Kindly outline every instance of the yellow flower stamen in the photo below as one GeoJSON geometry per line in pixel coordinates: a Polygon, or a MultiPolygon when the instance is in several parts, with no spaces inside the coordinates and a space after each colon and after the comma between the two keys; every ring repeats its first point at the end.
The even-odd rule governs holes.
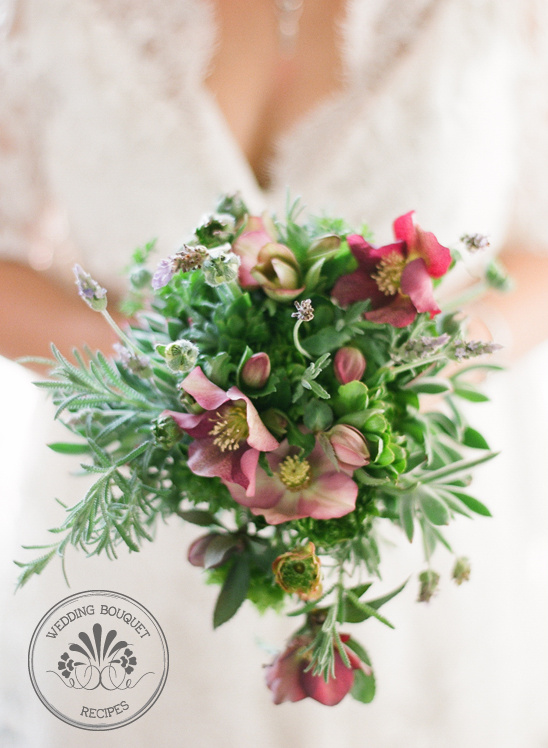
{"type": "Polygon", "coordinates": [[[245,403],[239,403],[229,407],[222,415],[219,415],[215,424],[209,434],[216,437],[212,442],[223,452],[237,450],[242,442],[249,436],[249,429],[246,416],[246,407],[245,403]]]}
{"type": "Polygon", "coordinates": [[[401,276],[406,264],[406,258],[396,251],[394,251],[380,260],[376,274],[370,276],[375,280],[380,291],[386,295],[390,296],[396,294],[399,289],[401,280],[401,276]]]}
{"type": "Polygon", "coordinates": [[[291,491],[297,491],[307,487],[311,481],[310,469],[310,465],[307,461],[296,456],[287,456],[280,465],[279,471],[280,479],[285,486],[291,491]]]}

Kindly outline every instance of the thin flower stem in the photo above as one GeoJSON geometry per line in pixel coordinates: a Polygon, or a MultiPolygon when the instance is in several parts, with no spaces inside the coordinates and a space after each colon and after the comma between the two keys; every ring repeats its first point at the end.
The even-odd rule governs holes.
{"type": "Polygon", "coordinates": [[[229,282],[220,284],[215,287],[218,294],[220,300],[225,303],[230,304],[237,298],[242,295],[242,291],[240,285],[235,281],[231,281],[229,282]]]}
{"type": "Polygon", "coordinates": [[[101,313],[107,322],[113,330],[124,343],[132,350],[138,355],[141,356],[142,352],[135,344],[121,329],[106,309],[101,311],[101,313]]]}
{"type": "Polygon", "coordinates": [[[467,289],[461,294],[450,300],[444,305],[444,314],[456,312],[482,297],[490,288],[489,284],[484,280],[480,280],[467,289]]]}
{"type": "Polygon", "coordinates": [[[447,361],[447,356],[442,353],[435,356],[428,358],[422,359],[412,362],[391,367],[386,369],[392,373],[397,374],[419,367],[428,366],[428,365],[442,361],[447,361]]]}
{"type": "Polygon", "coordinates": [[[293,332],[293,336],[294,344],[296,348],[302,355],[312,361],[312,356],[307,352],[303,348],[300,343],[298,333],[303,320],[299,319],[296,323],[293,332]]]}

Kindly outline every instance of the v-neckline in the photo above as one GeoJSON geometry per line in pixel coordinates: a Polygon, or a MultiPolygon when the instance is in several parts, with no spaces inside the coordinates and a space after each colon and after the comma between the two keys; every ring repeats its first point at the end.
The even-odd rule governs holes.
{"type": "MultiPolygon", "coordinates": [[[[336,64],[339,71],[339,80],[331,91],[319,96],[315,101],[280,132],[274,135],[268,149],[270,154],[264,165],[264,173],[269,175],[268,182],[264,183],[234,131],[227,115],[208,83],[207,78],[215,53],[215,40],[219,39],[221,31],[219,20],[216,16],[213,0],[205,0],[212,29],[212,42],[208,51],[199,83],[201,89],[209,101],[210,109],[214,114],[218,124],[228,135],[246,168],[252,177],[256,187],[264,196],[276,191],[276,176],[281,159],[284,143],[290,142],[299,137],[299,133],[307,128],[308,123],[315,123],[325,111],[337,106],[348,94],[351,67],[348,52],[348,27],[353,5],[364,0],[344,0],[341,6],[340,15],[335,18],[335,50],[336,64]]],[[[280,73],[285,62],[280,58],[280,73]]],[[[286,64],[291,65],[289,59],[286,64]]]]}
{"type": "Polygon", "coordinates": [[[268,186],[261,186],[251,165],[218,103],[205,82],[214,53],[218,31],[213,0],[186,0],[181,6],[176,2],[156,5],[142,4],[136,0],[92,0],[120,26],[125,36],[133,21],[140,36],[143,32],[144,20],[149,29],[146,41],[136,40],[149,61],[154,61],[159,74],[159,81],[164,80],[166,95],[176,100],[188,85],[207,108],[213,128],[217,128],[223,140],[231,149],[235,160],[249,177],[248,181],[264,199],[287,188],[281,181],[285,151],[298,145],[323,117],[338,110],[345,100],[357,96],[364,98],[375,90],[385,79],[393,64],[415,39],[422,23],[442,0],[347,0],[338,27],[340,64],[342,73],[340,87],[329,96],[320,99],[279,136],[270,169],[272,178],[268,186]],[[181,54],[181,38],[176,31],[187,34],[185,50],[181,54]]]}
{"type": "Polygon", "coordinates": [[[262,185],[214,95],[206,84],[207,71],[215,51],[215,42],[219,31],[212,0],[197,0],[207,7],[207,21],[211,26],[210,47],[204,54],[199,79],[195,81],[202,94],[206,98],[218,126],[233,145],[234,151],[257,191],[264,198],[287,189],[287,185],[281,183],[280,176],[285,147],[298,141],[314,128],[315,124],[326,115],[337,110],[345,100],[350,98],[353,92],[373,93],[389,71],[391,66],[410,46],[417,31],[442,0],[371,0],[365,5],[363,0],[346,0],[345,6],[338,23],[339,62],[341,70],[341,82],[338,88],[315,103],[287,129],[278,136],[269,167],[271,178],[267,186],[262,185]],[[359,68],[360,54],[355,54],[353,33],[358,27],[363,33],[363,23],[356,23],[360,13],[369,13],[367,28],[375,44],[382,35],[384,40],[382,47],[384,54],[367,54],[363,57],[373,63],[359,68]],[[389,29],[396,27],[396,33],[390,36],[389,29]],[[375,28],[383,34],[374,33],[375,28]],[[399,20],[394,22],[396,16],[399,20]]]}

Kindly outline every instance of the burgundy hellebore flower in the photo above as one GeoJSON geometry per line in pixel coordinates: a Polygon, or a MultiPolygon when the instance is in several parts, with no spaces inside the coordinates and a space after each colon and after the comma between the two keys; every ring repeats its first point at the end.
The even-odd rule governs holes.
{"type": "Polygon", "coordinates": [[[370,298],[373,308],[364,314],[367,320],[380,323],[388,323],[396,327],[405,327],[413,321],[418,313],[429,312],[431,317],[440,312],[433,295],[432,278],[439,278],[446,273],[451,263],[450,250],[440,244],[432,233],[424,231],[414,222],[414,210],[397,218],[394,223],[394,232],[397,242],[376,248],[359,235],[348,235],[347,240],[352,253],[358,262],[358,267],[354,272],[340,277],[333,290],[333,297],[343,306],[370,298]]]}
{"type": "Polygon", "coordinates": [[[340,634],[344,649],[350,662],[350,668],[346,666],[338,650],[334,647],[335,669],[334,676],[325,681],[323,675],[313,675],[311,670],[305,671],[309,661],[309,654],[302,651],[311,644],[312,638],[309,634],[296,637],[290,641],[285,651],[276,657],[273,663],[266,668],[266,680],[268,688],[272,691],[274,703],[279,704],[287,701],[296,702],[308,697],[328,706],[337,705],[348,693],[354,684],[354,670],[365,669],[358,657],[351,649],[343,644],[351,637],[347,634],[340,634]]]}
{"type": "Polygon", "coordinates": [[[306,459],[296,456],[288,443],[285,439],[276,450],[269,452],[266,458],[273,473],[270,477],[260,466],[256,470],[254,490],[250,488],[246,491],[235,481],[226,485],[235,501],[250,508],[254,515],[263,515],[268,523],[276,525],[286,521],[308,517],[319,519],[339,518],[354,510],[358,489],[357,485],[345,472],[337,470],[318,442],[306,459]]]}
{"type": "Polygon", "coordinates": [[[192,370],[182,383],[181,388],[193,397],[206,412],[195,414],[166,411],[185,432],[195,439],[189,446],[188,468],[197,475],[208,477],[218,477],[230,484],[235,483],[252,496],[255,491],[255,478],[260,452],[269,452],[275,450],[279,444],[262,422],[257,411],[249,399],[235,386],[226,391],[209,381],[199,366],[192,370]]]}

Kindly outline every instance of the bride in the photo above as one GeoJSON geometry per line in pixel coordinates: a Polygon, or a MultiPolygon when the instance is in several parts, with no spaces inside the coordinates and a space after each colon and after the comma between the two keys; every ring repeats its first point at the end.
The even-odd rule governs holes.
{"type": "MultiPolygon", "coordinates": [[[[446,243],[455,244],[462,232],[486,231],[516,279],[517,291],[508,298],[488,298],[478,312],[514,358],[548,335],[548,316],[543,308],[548,265],[544,227],[548,146],[546,139],[546,8],[530,0],[516,8],[491,0],[189,0],[152,3],[141,0],[20,0],[6,11],[1,53],[0,150],[1,350],[5,356],[48,355],[51,339],[66,351],[83,343],[109,350],[110,334],[74,293],[69,271],[76,260],[115,293],[122,294],[119,274],[133,248],[157,235],[160,252],[168,255],[221,193],[238,189],[255,212],[267,207],[283,212],[287,188],[304,198],[310,211],[337,214],[358,225],[366,219],[381,242],[389,237],[392,218],[411,209],[446,243]]],[[[537,465],[545,460],[546,437],[542,419],[548,405],[534,373],[548,361],[542,345],[492,387],[494,404],[486,407],[484,429],[504,454],[480,474],[478,492],[493,509],[496,519],[455,528],[454,545],[473,558],[475,578],[465,590],[445,587],[429,606],[416,606],[411,585],[389,608],[396,632],[365,623],[359,635],[373,656],[378,682],[378,698],[367,707],[348,701],[333,711],[308,702],[273,707],[260,670],[291,631],[287,625],[243,607],[234,620],[214,633],[207,625],[215,594],[186,562],[186,549],[196,533],[175,520],[158,527],[156,542],[116,561],[68,556],[69,592],[54,565],[13,597],[8,562],[22,544],[44,542],[44,528],[57,525],[63,516],[52,498],[73,503],[84,487],[68,476],[70,462],[47,451],[44,443],[65,437],[52,434],[50,405],[40,402],[21,451],[24,467],[3,579],[2,745],[55,746],[66,739],[87,747],[96,737],[59,722],[39,704],[26,674],[26,652],[34,627],[49,608],[72,591],[112,588],[138,600],[159,619],[171,651],[170,675],[158,703],[122,734],[133,745],[233,746],[258,741],[267,748],[288,744],[400,747],[543,746],[548,739],[544,705],[548,690],[545,673],[547,606],[537,589],[546,589],[545,508],[537,465]]],[[[386,585],[394,587],[409,568],[420,569],[420,548],[385,548],[386,585]]],[[[114,746],[120,735],[105,732],[100,745],[114,746]]],[[[31,388],[25,377],[22,391],[27,399],[31,388]]]]}

